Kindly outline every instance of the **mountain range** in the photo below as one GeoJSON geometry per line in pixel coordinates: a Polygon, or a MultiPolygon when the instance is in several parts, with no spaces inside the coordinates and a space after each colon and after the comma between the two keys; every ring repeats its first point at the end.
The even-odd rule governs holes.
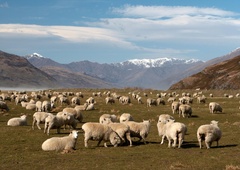
{"type": "MultiPolygon", "coordinates": [[[[240,49],[238,48],[228,54],[205,62],[192,59],[188,60],[172,58],[144,59],[136,59],[118,63],[105,64],[101,64],[94,62],[86,61],[88,60],[74,62],[67,64],[62,64],[40,55],[41,54],[35,53],[22,57],[0,51],[0,64],[5,67],[0,68],[0,87],[10,86],[14,87],[19,86],[66,88],[118,88],[133,87],[165,90],[174,86],[171,86],[192,75],[199,73],[207,67],[235,57],[240,55],[240,49]],[[18,65],[19,61],[24,62],[24,66],[18,65]],[[22,70],[25,70],[24,74],[26,78],[22,75],[22,70]],[[5,64],[7,63],[12,63],[11,66],[5,64]],[[31,67],[31,71],[25,72],[30,69],[31,67]],[[9,81],[10,78],[14,80],[9,81]]],[[[175,87],[180,88],[180,85],[175,87]]],[[[186,88],[183,85],[182,88],[186,88]]]]}

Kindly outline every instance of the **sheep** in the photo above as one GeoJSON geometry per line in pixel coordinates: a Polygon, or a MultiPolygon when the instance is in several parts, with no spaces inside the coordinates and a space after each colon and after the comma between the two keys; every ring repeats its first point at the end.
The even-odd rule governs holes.
{"type": "Polygon", "coordinates": [[[38,125],[41,123],[45,123],[45,121],[46,117],[50,115],[52,113],[42,112],[35,112],[33,115],[32,129],[34,130],[35,122],[39,130],[41,130],[41,127],[38,125]]]}
{"type": "Polygon", "coordinates": [[[80,110],[78,110],[74,108],[64,108],[62,112],[65,113],[72,114],[76,120],[79,120],[77,121],[82,122],[83,118],[83,116],[80,110]]]}
{"type": "Polygon", "coordinates": [[[170,149],[172,141],[172,140],[174,141],[172,145],[172,147],[176,147],[177,141],[178,138],[178,148],[181,148],[182,142],[183,144],[184,137],[187,131],[187,128],[185,124],[179,122],[175,122],[175,120],[171,119],[166,119],[168,120],[159,121],[157,125],[158,129],[159,136],[162,136],[162,140],[161,144],[163,144],[164,137],[166,136],[168,140],[168,146],[170,149]]]}
{"type": "Polygon", "coordinates": [[[86,109],[87,111],[96,109],[94,107],[94,103],[90,103],[90,105],[89,103],[86,109]]]}
{"type": "Polygon", "coordinates": [[[7,106],[6,102],[0,101],[0,109],[3,110],[9,111],[9,107],[7,106]]]}
{"type": "Polygon", "coordinates": [[[130,104],[131,102],[131,100],[129,96],[121,96],[119,99],[119,101],[120,103],[125,105],[126,104],[130,104]]]}
{"type": "Polygon", "coordinates": [[[142,98],[143,97],[138,96],[140,97],[137,97],[138,104],[142,104],[143,103],[142,98]]]}
{"type": "Polygon", "coordinates": [[[50,132],[50,129],[56,128],[57,129],[57,133],[60,133],[60,130],[63,125],[64,125],[66,120],[70,119],[70,116],[65,115],[63,115],[67,117],[65,117],[57,115],[49,115],[45,118],[45,122],[44,133],[47,133],[48,136],[50,132]]]}
{"type": "Polygon", "coordinates": [[[156,99],[148,98],[146,102],[147,103],[147,107],[152,107],[150,106],[155,105],[156,107],[157,103],[156,99]]]}
{"type": "Polygon", "coordinates": [[[165,103],[164,99],[160,98],[157,98],[156,103],[157,101],[157,105],[161,105],[159,104],[165,105],[165,103]]]}
{"type": "Polygon", "coordinates": [[[219,112],[217,111],[222,112],[222,108],[218,103],[214,102],[210,102],[209,105],[209,107],[210,113],[214,114],[212,113],[217,112],[219,112]]]}
{"type": "Polygon", "coordinates": [[[172,112],[173,114],[178,113],[179,113],[179,109],[180,103],[177,101],[173,101],[171,105],[172,112]]]}
{"type": "Polygon", "coordinates": [[[42,143],[42,147],[41,145],[43,151],[59,151],[63,150],[63,153],[67,153],[72,151],[75,150],[76,145],[78,136],[78,131],[74,130],[73,131],[72,130],[68,136],[60,137],[53,137],[46,140],[42,143]]]}
{"type": "Polygon", "coordinates": [[[110,117],[106,117],[106,119],[105,117],[103,122],[102,120],[102,124],[106,124],[114,130],[118,135],[121,139],[122,143],[125,143],[125,136],[129,142],[129,146],[132,146],[132,143],[130,133],[130,127],[124,123],[120,123],[112,122],[110,117]]]}
{"type": "Polygon", "coordinates": [[[174,141],[172,145],[172,147],[176,147],[177,141],[178,138],[178,148],[181,148],[182,142],[183,144],[184,137],[187,131],[187,128],[185,124],[178,122],[173,122],[175,121],[171,119],[170,118],[166,124],[166,136],[168,140],[168,145],[169,149],[171,146],[171,142],[172,140],[174,141]]]}
{"type": "Polygon", "coordinates": [[[29,110],[36,110],[36,104],[34,103],[30,103],[30,102],[26,105],[26,109],[29,110]]]}
{"type": "Polygon", "coordinates": [[[150,121],[151,120],[143,120],[143,122],[139,122],[129,121],[124,122],[125,124],[129,126],[130,130],[130,136],[133,137],[138,137],[139,139],[139,143],[142,139],[145,145],[146,143],[146,139],[149,133],[151,124],[150,121]]]}
{"type": "Polygon", "coordinates": [[[179,118],[182,113],[182,115],[183,116],[184,118],[186,113],[187,117],[191,117],[192,113],[192,109],[190,105],[186,104],[181,104],[179,107],[179,118]]]}
{"type": "Polygon", "coordinates": [[[162,137],[161,143],[159,144],[163,144],[164,142],[165,137],[166,137],[165,133],[165,129],[162,128],[163,125],[166,124],[169,119],[175,120],[173,117],[168,114],[161,114],[159,117],[157,125],[158,131],[159,136],[162,137]]]}
{"type": "Polygon", "coordinates": [[[89,104],[85,103],[82,105],[78,105],[73,108],[76,109],[78,111],[82,111],[86,110],[86,109],[88,105],[89,104]]]}
{"type": "Polygon", "coordinates": [[[19,117],[15,117],[8,120],[7,125],[10,126],[27,126],[27,115],[23,115],[19,117]]]}
{"type": "Polygon", "coordinates": [[[206,98],[203,94],[202,96],[198,96],[197,98],[197,102],[200,103],[206,103],[206,98]]]}
{"type": "Polygon", "coordinates": [[[64,111],[60,112],[58,112],[56,116],[62,117],[64,120],[64,130],[65,130],[67,125],[71,126],[73,129],[76,129],[78,121],[77,118],[76,120],[72,112],[66,110],[64,113],[64,111]]]}
{"type": "Polygon", "coordinates": [[[98,141],[97,147],[98,146],[99,146],[102,140],[104,140],[104,146],[107,147],[107,146],[106,142],[109,141],[115,147],[117,147],[121,142],[121,140],[117,133],[111,129],[108,125],[97,123],[87,122],[89,123],[84,123],[82,126],[83,132],[84,130],[84,144],[87,149],[88,145],[88,141],[90,140],[94,140],[98,141]]]}
{"type": "Polygon", "coordinates": [[[71,101],[72,105],[80,105],[80,98],[76,96],[72,98],[71,101]]]}
{"type": "Polygon", "coordinates": [[[218,126],[218,121],[212,120],[210,124],[202,125],[198,128],[197,133],[197,137],[199,144],[200,150],[202,147],[202,141],[206,140],[205,141],[206,147],[208,149],[210,149],[212,142],[216,141],[217,143],[217,147],[219,143],[218,143],[221,138],[222,134],[222,133],[219,127],[218,126]]]}
{"type": "Polygon", "coordinates": [[[111,104],[115,103],[115,100],[111,97],[107,96],[105,99],[106,104],[110,103],[111,104]]]}
{"type": "Polygon", "coordinates": [[[119,119],[121,124],[122,123],[128,121],[134,121],[133,116],[132,118],[131,114],[127,113],[123,113],[120,117],[119,119]]]}
{"type": "Polygon", "coordinates": [[[103,123],[102,124],[106,121],[106,118],[108,118],[112,121],[110,122],[117,122],[117,118],[118,119],[116,115],[112,114],[113,115],[108,114],[105,114],[101,115],[99,119],[99,123],[103,123]]]}
{"type": "Polygon", "coordinates": [[[41,112],[42,110],[42,102],[41,101],[37,101],[36,104],[36,111],[37,111],[41,112]]]}
{"type": "Polygon", "coordinates": [[[95,103],[95,101],[93,97],[89,97],[86,101],[86,103],[91,104],[91,103],[95,103]]]}
{"type": "Polygon", "coordinates": [[[63,105],[63,103],[66,103],[68,106],[70,103],[70,102],[68,98],[64,96],[60,96],[59,99],[61,105],[63,105]]]}
{"type": "Polygon", "coordinates": [[[21,101],[21,106],[26,108],[26,106],[30,103],[23,101],[21,101]]]}
{"type": "Polygon", "coordinates": [[[176,98],[174,97],[169,97],[167,101],[170,103],[173,103],[171,102],[176,101],[176,98]]]}
{"type": "Polygon", "coordinates": [[[50,112],[53,107],[54,107],[54,103],[49,102],[51,101],[44,100],[42,103],[42,111],[46,112],[50,112]]]}

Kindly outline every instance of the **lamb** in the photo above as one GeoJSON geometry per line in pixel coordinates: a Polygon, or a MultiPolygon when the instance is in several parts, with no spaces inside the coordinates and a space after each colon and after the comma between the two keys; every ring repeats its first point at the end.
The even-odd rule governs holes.
{"type": "Polygon", "coordinates": [[[134,121],[133,116],[132,118],[131,114],[127,113],[123,113],[120,117],[119,120],[120,118],[120,123],[126,122],[127,121],[134,121]]]}
{"type": "Polygon", "coordinates": [[[118,119],[116,115],[112,114],[113,115],[108,114],[105,114],[101,115],[99,119],[99,123],[103,123],[102,124],[106,121],[106,118],[108,118],[112,121],[110,122],[117,122],[117,118],[118,119]]]}
{"type": "Polygon", "coordinates": [[[186,104],[181,104],[179,107],[179,118],[182,113],[183,118],[184,116],[185,118],[185,114],[189,117],[191,117],[192,113],[192,109],[190,105],[186,104]]]}
{"type": "Polygon", "coordinates": [[[42,112],[35,112],[33,115],[33,119],[32,128],[34,131],[35,122],[39,130],[41,130],[41,127],[38,125],[41,123],[45,123],[45,121],[46,117],[50,115],[52,113],[42,112]]]}
{"type": "Polygon", "coordinates": [[[102,120],[102,124],[106,124],[110,127],[118,134],[121,139],[122,143],[125,143],[125,136],[129,142],[129,146],[132,146],[132,143],[130,133],[130,127],[124,123],[120,123],[112,122],[110,117],[106,117],[106,119],[105,117],[103,122],[102,120]]]}
{"type": "Polygon", "coordinates": [[[133,137],[138,137],[140,142],[142,139],[145,145],[146,143],[146,139],[149,133],[150,129],[150,124],[151,126],[150,120],[143,120],[143,122],[139,122],[129,121],[124,122],[125,124],[129,126],[130,130],[130,136],[133,137]]]}
{"type": "Polygon", "coordinates": [[[66,117],[65,119],[64,117],[57,115],[49,115],[45,118],[45,122],[44,133],[47,133],[48,136],[50,132],[50,129],[56,128],[57,129],[57,133],[61,133],[60,132],[61,127],[65,124],[65,120],[70,119],[70,116],[65,115],[66,117]]]}
{"type": "Polygon", "coordinates": [[[222,108],[218,103],[214,102],[210,102],[209,105],[209,107],[210,113],[214,114],[212,113],[217,112],[219,112],[217,111],[222,112],[222,108]]]}
{"type": "Polygon", "coordinates": [[[23,115],[19,117],[15,117],[8,120],[7,125],[10,126],[27,126],[27,115],[23,115]]]}
{"type": "Polygon", "coordinates": [[[202,147],[202,141],[206,140],[205,141],[205,142],[207,149],[210,149],[212,142],[216,141],[217,143],[217,147],[219,143],[218,143],[221,138],[222,134],[222,133],[219,127],[218,126],[218,121],[212,120],[210,124],[202,125],[198,128],[197,133],[197,138],[199,142],[200,150],[202,147]]]}
{"type": "Polygon", "coordinates": [[[162,137],[161,144],[165,143],[164,142],[165,137],[166,137],[165,133],[165,129],[164,128],[166,127],[162,127],[165,125],[163,124],[166,124],[169,119],[175,120],[173,117],[168,114],[161,114],[159,117],[157,125],[158,131],[159,136],[162,137]]]}
{"type": "Polygon", "coordinates": [[[73,131],[72,130],[68,136],[60,137],[53,137],[46,140],[42,143],[42,150],[47,151],[59,151],[63,150],[63,153],[67,153],[72,151],[75,150],[76,145],[78,136],[78,131],[74,130],[73,131]]]}
{"type": "Polygon", "coordinates": [[[180,103],[176,101],[173,101],[171,105],[172,113],[174,114],[179,112],[179,109],[180,103]]]}
{"type": "Polygon", "coordinates": [[[121,140],[117,133],[111,129],[108,125],[97,123],[96,123],[89,122],[82,125],[82,128],[84,132],[84,143],[85,147],[88,147],[88,141],[90,140],[94,140],[98,141],[97,147],[98,146],[99,146],[102,140],[104,140],[104,146],[107,147],[107,146],[106,142],[109,141],[115,147],[117,147],[121,142],[121,140]]]}

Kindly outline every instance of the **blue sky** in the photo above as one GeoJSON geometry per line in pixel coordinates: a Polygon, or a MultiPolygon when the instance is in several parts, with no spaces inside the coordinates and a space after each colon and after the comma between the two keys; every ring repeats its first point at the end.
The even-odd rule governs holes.
{"type": "Polygon", "coordinates": [[[78,61],[87,60],[100,63],[113,63],[120,62],[132,59],[152,59],[164,57],[170,57],[186,59],[190,59],[194,58],[204,61],[227,54],[240,46],[240,13],[239,8],[240,4],[240,0],[231,0],[231,2],[224,0],[161,0],[87,0],[43,0],[39,1],[27,0],[0,0],[0,50],[22,56],[34,53],[35,52],[52,59],[60,63],[67,63],[78,61]]]}

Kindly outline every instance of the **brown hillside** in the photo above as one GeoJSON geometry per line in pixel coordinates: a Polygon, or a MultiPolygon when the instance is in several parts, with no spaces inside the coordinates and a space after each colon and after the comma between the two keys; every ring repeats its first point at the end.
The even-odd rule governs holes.
{"type": "Polygon", "coordinates": [[[56,81],[56,80],[47,74],[33,66],[33,65],[29,63],[27,59],[19,56],[7,53],[0,51],[0,66],[1,64],[0,71],[0,87],[14,88],[18,87],[19,88],[52,88],[57,86],[56,81]]]}
{"type": "Polygon", "coordinates": [[[240,89],[240,55],[229,60],[215,64],[205,68],[204,70],[198,73],[184,79],[174,84],[169,88],[170,90],[183,89],[193,89],[197,88],[206,89],[240,89]]]}

